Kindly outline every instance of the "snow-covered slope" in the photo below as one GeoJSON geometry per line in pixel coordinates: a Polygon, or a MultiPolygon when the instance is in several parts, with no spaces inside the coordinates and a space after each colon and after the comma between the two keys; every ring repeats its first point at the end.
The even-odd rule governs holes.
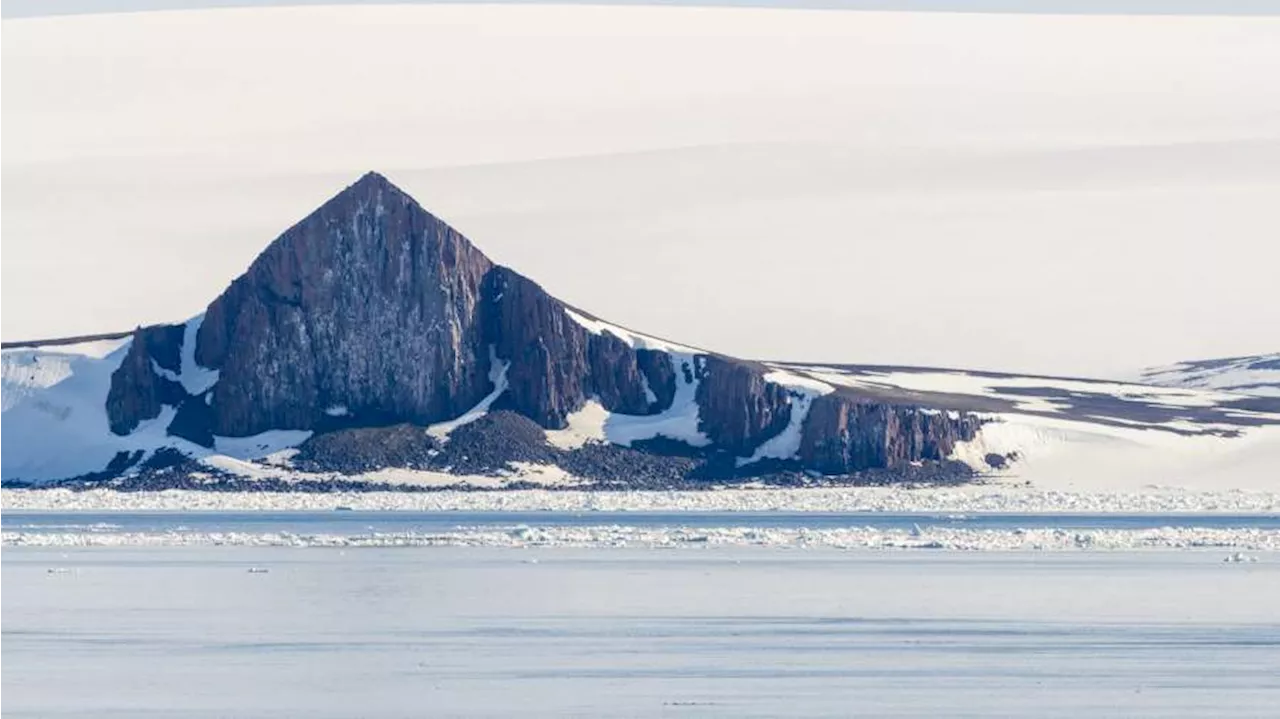
{"type": "Polygon", "coordinates": [[[1174,387],[1217,389],[1236,393],[1268,397],[1280,397],[1280,352],[1262,355],[1182,362],[1167,366],[1148,368],[1141,373],[1141,381],[1151,384],[1174,387]]]}
{"type": "MultiPolygon", "coordinates": [[[[1280,400],[1220,390],[1116,382],[918,368],[788,364],[786,370],[836,386],[874,395],[974,411],[989,419],[973,441],[959,444],[952,456],[977,468],[987,468],[985,458],[992,454],[1009,457],[1009,465],[994,472],[1010,481],[1029,482],[1038,487],[1085,490],[1139,489],[1155,485],[1205,489],[1275,489],[1280,486],[1280,400]]],[[[1188,363],[1201,367],[1214,363],[1188,363]]]]}
{"type": "MultiPolygon", "coordinates": [[[[111,432],[106,407],[112,374],[118,369],[132,341],[130,337],[74,343],[11,347],[2,350],[3,450],[0,459],[0,473],[5,479],[20,478],[30,481],[51,480],[103,472],[121,452],[143,461],[161,448],[170,447],[193,457],[219,456],[243,460],[261,458],[306,441],[311,432],[272,431],[249,437],[216,437],[212,448],[203,447],[165,433],[177,410],[167,406],[158,417],[143,422],[135,431],[123,436],[111,432]]],[[[208,373],[197,368],[176,378],[184,384],[206,382],[208,373]]],[[[198,316],[187,324],[198,324],[198,316]]]]}
{"type": "MultiPolygon", "coordinates": [[[[632,348],[665,352],[669,356],[676,387],[670,407],[660,413],[651,415],[632,415],[608,411],[595,399],[588,400],[582,408],[568,417],[568,427],[547,432],[548,441],[556,446],[568,449],[580,447],[591,441],[607,442],[627,446],[637,442],[661,437],[685,443],[692,447],[705,447],[712,442],[699,428],[699,410],[696,399],[701,373],[696,370],[704,351],[646,335],[568,310],[568,317],[593,335],[613,335],[632,348]]],[[[645,391],[652,402],[653,391],[646,383],[645,391]]]]}
{"type": "Polygon", "coordinates": [[[98,362],[115,353],[129,342],[128,336],[109,339],[100,339],[53,345],[38,345],[5,349],[2,368],[3,392],[0,396],[4,412],[23,402],[26,398],[59,384],[78,373],[85,374],[85,366],[98,362]]]}

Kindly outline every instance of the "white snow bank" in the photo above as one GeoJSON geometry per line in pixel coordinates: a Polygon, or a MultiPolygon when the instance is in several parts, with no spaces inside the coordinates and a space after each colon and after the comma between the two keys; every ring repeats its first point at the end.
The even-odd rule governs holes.
{"type": "Polygon", "coordinates": [[[676,389],[671,406],[659,414],[642,416],[614,413],[606,420],[604,430],[607,440],[613,443],[629,446],[634,442],[662,437],[683,442],[694,447],[702,447],[711,444],[711,440],[699,428],[699,408],[696,397],[700,381],[697,356],[691,352],[664,350],[669,353],[675,375],[676,389]]]}
{"type": "Polygon", "coordinates": [[[576,449],[589,442],[607,442],[605,426],[612,415],[596,399],[586,401],[582,408],[566,416],[566,428],[546,431],[546,440],[553,446],[568,450],[576,449]]]}
{"type": "Polygon", "coordinates": [[[657,338],[630,330],[601,320],[589,318],[567,307],[565,311],[569,318],[593,334],[598,335],[608,333],[620,339],[633,348],[664,351],[669,353],[692,354],[706,354],[703,350],[657,338]]]}
{"type": "MultiPolygon", "coordinates": [[[[91,343],[5,350],[2,355],[4,452],[0,457],[0,473],[6,479],[41,481],[66,478],[103,470],[119,452],[142,452],[144,458],[162,447],[170,447],[196,458],[208,458],[232,467],[232,460],[256,459],[302,443],[311,435],[308,431],[271,431],[250,437],[233,438],[215,437],[212,450],[165,433],[177,410],[167,405],[156,418],[144,421],[125,437],[111,432],[105,406],[112,373],[120,366],[132,340],[126,339],[91,343]]],[[[188,390],[206,391],[217,380],[217,373],[195,365],[191,349],[201,316],[187,322],[183,351],[183,372],[175,377],[188,390]]]]}
{"type": "Polygon", "coordinates": [[[195,359],[197,336],[204,319],[205,315],[201,313],[187,321],[184,326],[184,335],[180,358],[180,381],[185,391],[190,395],[199,395],[212,387],[217,381],[219,377],[219,371],[205,368],[199,365],[195,359]]]}
{"type": "Polygon", "coordinates": [[[763,376],[766,381],[786,387],[790,398],[791,410],[788,423],[781,432],[762,443],[749,458],[738,458],[737,463],[740,467],[766,458],[789,459],[796,457],[800,448],[804,423],[814,398],[835,392],[835,388],[828,384],[809,377],[792,373],[782,369],[775,369],[763,376]]]}
{"type": "Polygon", "coordinates": [[[1089,423],[1035,415],[999,414],[981,428],[973,441],[958,443],[951,457],[980,470],[989,470],[984,459],[988,453],[1001,454],[1017,453],[1017,458],[1001,475],[1032,481],[1040,488],[1080,491],[1137,490],[1154,486],[1201,490],[1232,489],[1270,491],[1280,487],[1280,426],[1246,428],[1241,436],[1181,435],[1150,428],[1089,423]]]}
{"type": "Polygon", "coordinates": [[[18,404],[25,398],[42,390],[55,386],[78,372],[95,365],[95,361],[102,360],[115,353],[121,352],[116,361],[117,366],[132,339],[127,337],[120,339],[65,345],[54,345],[3,350],[0,371],[3,383],[3,390],[0,394],[0,403],[5,411],[18,404]]]}
{"type": "Polygon", "coordinates": [[[673,352],[663,349],[669,356],[676,375],[676,394],[669,408],[657,415],[624,415],[620,412],[610,412],[593,398],[566,419],[568,425],[561,430],[547,430],[547,442],[562,449],[576,449],[590,441],[602,441],[629,446],[636,441],[663,438],[675,440],[693,446],[706,446],[713,442],[698,427],[698,387],[700,380],[698,374],[698,357],[691,353],[673,352]]]}
{"type": "Polygon", "coordinates": [[[548,442],[563,449],[574,449],[590,441],[608,442],[629,447],[633,442],[662,437],[686,443],[694,447],[708,446],[712,441],[698,427],[699,407],[695,398],[700,381],[697,368],[698,359],[694,354],[664,350],[670,357],[675,375],[676,390],[671,406],[661,413],[650,415],[631,415],[608,411],[594,399],[586,402],[582,408],[568,416],[566,429],[546,431],[548,442]]]}
{"type": "MultiPolygon", "coordinates": [[[[199,365],[195,359],[197,336],[204,319],[203,313],[185,321],[182,344],[180,350],[180,366],[177,372],[161,367],[152,359],[152,370],[161,377],[180,384],[188,395],[197,396],[209,389],[217,382],[220,373],[216,370],[212,370],[199,365]]],[[[207,402],[212,398],[206,398],[207,402]]]]}
{"type": "Polygon", "coordinates": [[[68,356],[21,350],[5,350],[2,368],[3,384],[2,404],[5,409],[17,403],[20,398],[34,391],[54,385],[72,375],[73,356],[68,356]]]}
{"type": "Polygon", "coordinates": [[[122,362],[130,341],[126,340],[103,357],[62,353],[61,348],[4,350],[0,360],[3,364],[3,410],[4,450],[0,458],[2,477],[36,480],[66,477],[103,469],[118,451],[134,450],[140,439],[147,446],[148,427],[140,427],[137,433],[143,437],[118,438],[110,432],[105,410],[105,402],[112,374],[122,362]]]}

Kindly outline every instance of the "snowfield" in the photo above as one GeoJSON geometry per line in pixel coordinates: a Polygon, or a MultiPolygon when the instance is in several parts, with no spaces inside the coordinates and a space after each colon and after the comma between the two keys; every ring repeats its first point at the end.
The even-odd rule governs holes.
{"type": "MultiPolygon", "coordinates": [[[[124,360],[131,338],[77,344],[11,348],[1,351],[4,451],[0,458],[0,476],[35,481],[66,478],[102,471],[118,452],[143,452],[146,456],[163,447],[171,447],[197,458],[208,458],[212,466],[251,473],[259,470],[248,461],[261,459],[299,445],[312,435],[310,431],[274,430],[247,437],[215,437],[213,450],[167,435],[165,430],[177,412],[175,407],[166,406],[158,417],[146,421],[127,436],[111,433],[105,407],[112,374],[124,360]]],[[[218,373],[196,365],[194,358],[194,338],[203,314],[187,321],[181,359],[181,373],[176,374],[154,365],[153,370],[180,383],[189,393],[205,392],[216,382],[218,373]]]]}
{"type": "MultiPolygon", "coordinates": [[[[958,445],[952,457],[981,470],[989,453],[1014,457],[1008,468],[997,474],[1033,483],[1037,487],[1081,491],[1101,491],[1157,485],[1200,489],[1229,488],[1266,490],[1280,488],[1280,400],[1223,390],[1104,381],[919,368],[778,364],[782,368],[820,383],[905,401],[969,409],[989,419],[973,441],[958,445]]],[[[1200,379],[1209,383],[1210,369],[1200,379]]]]}
{"type": "Polygon", "coordinates": [[[1185,362],[1163,367],[1149,368],[1141,373],[1139,381],[1163,386],[1214,389],[1237,393],[1268,397],[1280,397],[1280,353],[1265,355],[1185,362]]]}

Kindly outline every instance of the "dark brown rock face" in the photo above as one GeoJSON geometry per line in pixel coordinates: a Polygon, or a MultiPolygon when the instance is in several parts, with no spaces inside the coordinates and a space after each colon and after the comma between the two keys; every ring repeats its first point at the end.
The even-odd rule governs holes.
{"type": "MultiPolygon", "coordinates": [[[[627,414],[643,415],[650,411],[650,403],[644,392],[646,380],[639,367],[637,351],[615,336],[606,333],[589,335],[588,344],[589,383],[600,402],[606,409],[627,414]]],[[[662,353],[669,367],[669,356],[662,353]]]]}
{"type": "MultiPolygon", "coordinates": [[[[563,455],[547,449],[537,428],[563,428],[569,415],[594,398],[610,411],[630,415],[658,414],[672,407],[679,389],[696,381],[697,428],[713,442],[676,465],[686,468],[702,461],[736,471],[735,457],[744,457],[789,426],[796,404],[788,388],[765,380],[769,367],[718,355],[698,354],[677,363],[665,350],[638,349],[610,331],[589,331],[568,307],[523,275],[492,263],[466,239],[377,174],[371,172],[279,237],[209,306],[194,335],[181,324],[140,328],[112,380],[106,404],[112,432],[125,435],[169,406],[177,409],[167,433],[211,448],[217,436],[246,436],[277,429],[316,430],[300,457],[315,469],[362,470],[396,461],[420,466],[445,461],[452,467],[491,467],[513,458],[538,462],[563,455]],[[492,358],[506,364],[506,388],[486,418],[457,431],[457,444],[436,445],[419,427],[466,413],[491,391],[492,358]],[[184,377],[183,358],[192,354],[202,378],[184,377]],[[196,347],[182,346],[193,335],[196,347]]],[[[781,462],[832,474],[903,467],[915,461],[946,459],[957,441],[971,439],[981,423],[974,417],[887,403],[842,390],[815,399],[804,419],[799,455],[781,462]]],[[[586,449],[581,455],[621,479],[638,453],[661,454],[654,442],[621,452],[586,449]]]]}
{"type": "Polygon", "coordinates": [[[650,412],[659,413],[667,409],[672,405],[677,388],[675,368],[668,353],[653,350],[641,349],[636,351],[636,363],[656,401],[650,406],[650,412]]]}
{"type": "Polygon", "coordinates": [[[391,420],[427,423],[454,417],[472,406],[489,391],[489,358],[477,307],[482,280],[493,265],[463,237],[377,174],[370,173],[282,235],[208,309],[198,335],[195,357],[199,365],[222,372],[213,390],[213,432],[222,435],[244,436],[270,429],[311,429],[327,407],[345,407],[350,416],[386,423],[391,420]]]}
{"type": "MultiPolygon", "coordinates": [[[[484,311],[488,319],[486,336],[500,358],[509,360],[507,405],[547,428],[564,427],[566,415],[581,407],[588,397],[594,397],[608,410],[631,414],[646,414],[652,409],[644,390],[646,379],[639,366],[640,351],[610,333],[592,334],[568,316],[564,304],[547,293],[539,285],[506,267],[495,267],[486,278],[484,311]]],[[[652,364],[663,362],[670,368],[670,357],[661,352],[661,360],[649,359],[652,364]]],[[[653,372],[660,382],[667,383],[665,376],[658,369],[653,372]]],[[[674,384],[671,380],[669,395],[674,396],[674,384]]]]}
{"type": "MultiPolygon", "coordinates": [[[[196,334],[195,362],[220,374],[209,402],[185,407],[170,433],[209,445],[213,435],[247,436],[271,429],[318,429],[336,424],[324,411],[343,412],[344,424],[429,423],[459,416],[490,391],[490,346],[497,357],[510,363],[503,403],[545,427],[557,428],[591,396],[609,410],[641,415],[670,404],[675,385],[667,354],[637,350],[611,334],[591,334],[567,315],[564,305],[526,277],[493,264],[456,231],[435,218],[379,175],[370,173],[282,235],[208,309],[196,334]],[[651,403],[645,391],[646,382],[658,401],[651,403]]],[[[113,389],[113,416],[122,434],[133,429],[140,420],[157,416],[163,404],[181,405],[186,396],[150,370],[151,363],[179,373],[183,326],[143,329],[113,389]]]]}
{"type": "Polygon", "coordinates": [[[589,371],[587,361],[588,333],[567,315],[561,303],[553,298],[534,282],[506,268],[498,267],[485,279],[485,313],[489,317],[486,339],[494,345],[497,356],[510,361],[507,377],[509,387],[507,401],[513,409],[545,427],[564,427],[566,415],[582,406],[588,393],[585,381],[589,371]]]}
{"type": "Polygon", "coordinates": [[[184,325],[159,325],[137,329],[133,334],[132,342],[121,364],[113,374],[106,405],[110,429],[114,434],[125,435],[136,429],[140,422],[158,417],[164,405],[177,406],[185,400],[187,395],[180,384],[164,377],[156,371],[155,366],[176,373],[180,367],[180,355],[184,325]]]}
{"type": "Polygon", "coordinates": [[[971,414],[961,414],[954,418],[947,413],[915,407],[867,401],[840,394],[830,394],[814,399],[803,428],[799,459],[803,466],[828,474],[838,474],[872,468],[897,468],[915,461],[945,459],[952,451],[956,442],[972,440],[982,422],[971,414]]]}
{"type": "Polygon", "coordinates": [[[737,455],[749,455],[759,445],[782,430],[791,418],[791,403],[786,388],[764,380],[764,371],[755,365],[710,354],[706,359],[697,393],[699,409],[699,427],[717,446],[737,455]]]}

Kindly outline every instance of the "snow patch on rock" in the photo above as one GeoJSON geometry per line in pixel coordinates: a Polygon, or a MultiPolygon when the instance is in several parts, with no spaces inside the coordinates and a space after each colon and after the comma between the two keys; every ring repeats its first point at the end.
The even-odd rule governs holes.
{"type": "Polygon", "coordinates": [[[706,354],[702,350],[640,333],[597,319],[590,318],[565,306],[565,312],[569,318],[592,334],[600,335],[606,333],[613,335],[635,349],[643,349],[663,351],[674,354],[706,354]]]}
{"type": "Polygon", "coordinates": [[[180,382],[187,394],[195,396],[203,393],[212,387],[218,380],[220,372],[200,366],[195,359],[196,346],[198,333],[205,317],[204,312],[187,321],[184,326],[184,333],[182,347],[180,355],[180,382]]]}
{"type": "Polygon", "coordinates": [[[441,441],[447,441],[450,434],[459,427],[473,422],[487,414],[491,405],[508,387],[507,373],[511,362],[497,358],[494,346],[489,345],[490,370],[488,377],[494,389],[473,408],[455,419],[430,425],[426,430],[429,435],[441,441]]]}
{"type": "Polygon", "coordinates": [[[763,376],[765,381],[787,387],[791,408],[789,420],[783,430],[757,447],[751,456],[746,458],[738,458],[737,463],[739,467],[768,458],[787,460],[795,458],[798,454],[801,446],[803,426],[813,401],[818,397],[835,392],[835,388],[831,385],[813,378],[793,373],[783,369],[776,368],[763,376]]]}
{"type": "Polygon", "coordinates": [[[696,367],[697,358],[693,354],[669,352],[676,379],[676,390],[671,406],[662,412],[654,415],[632,415],[608,411],[594,398],[586,402],[583,407],[567,416],[565,429],[547,431],[547,440],[551,445],[567,450],[576,449],[591,441],[630,446],[635,442],[653,439],[660,437],[682,442],[694,447],[708,446],[712,441],[699,428],[699,407],[695,397],[700,381],[696,367]]]}

